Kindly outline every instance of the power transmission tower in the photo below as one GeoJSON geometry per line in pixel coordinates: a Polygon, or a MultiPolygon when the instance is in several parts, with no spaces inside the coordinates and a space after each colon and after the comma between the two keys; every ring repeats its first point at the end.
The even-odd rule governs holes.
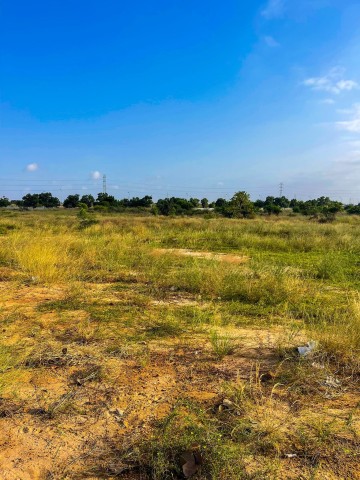
{"type": "Polygon", "coordinates": [[[104,173],[103,178],[103,193],[106,194],[107,192],[106,176],[104,173]]]}
{"type": "Polygon", "coordinates": [[[280,190],[280,197],[284,196],[283,195],[283,190],[284,184],[281,182],[279,186],[280,190]]]}

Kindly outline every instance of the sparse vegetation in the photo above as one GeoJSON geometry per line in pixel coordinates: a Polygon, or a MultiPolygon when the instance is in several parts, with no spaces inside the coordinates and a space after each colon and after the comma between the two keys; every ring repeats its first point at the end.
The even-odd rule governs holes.
{"type": "MultiPolygon", "coordinates": [[[[0,474],[1,478],[83,478],[165,479],[182,478],[182,455],[200,456],[193,479],[358,479],[360,421],[358,386],[360,367],[360,307],[359,290],[360,219],[354,214],[323,223],[306,218],[269,215],[252,219],[172,218],[173,201],[163,204],[170,216],[127,216],[106,212],[95,216],[90,212],[91,198],[77,209],[37,211],[0,212],[0,319],[2,335],[0,341],[0,442],[4,451],[0,474]],[[301,357],[296,349],[313,339],[318,347],[311,355],[301,357]]],[[[246,216],[237,203],[235,216],[246,216]]],[[[280,204],[270,197],[267,206],[280,204]]],[[[221,202],[214,208],[227,208],[221,202]]]]}

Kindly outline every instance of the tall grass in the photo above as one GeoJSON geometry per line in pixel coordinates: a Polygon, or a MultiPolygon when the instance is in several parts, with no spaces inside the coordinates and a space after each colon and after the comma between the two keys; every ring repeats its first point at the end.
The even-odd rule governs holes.
{"type": "MultiPolygon", "coordinates": [[[[358,300],[352,302],[347,311],[348,300],[359,285],[360,278],[356,261],[360,253],[360,222],[358,218],[343,219],[333,224],[322,225],[298,218],[285,219],[221,220],[111,216],[101,217],[99,223],[80,230],[76,216],[61,212],[36,212],[12,218],[13,228],[7,229],[0,242],[0,264],[12,266],[19,273],[19,279],[31,279],[36,282],[52,284],[77,281],[115,282],[127,279],[141,283],[149,294],[163,297],[167,292],[176,291],[223,303],[223,310],[235,302],[250,305],[262,315],[266,307],[270,313],[286,317],[287,311],[303,320],[328,350],[344,356],[347,350],[353,360],[358,354],[359,325],[358,300]],[[246,264],[228,264],[207,258],[181,257],[170,251],[160,254],[154,254],[154,247],[182,248],[249,255],[250,261],[246,264]],[[331,313],[340,310],[335,322],[331,313]]],[[[0,226],[9,220],[0,218],[0,226]]]]}

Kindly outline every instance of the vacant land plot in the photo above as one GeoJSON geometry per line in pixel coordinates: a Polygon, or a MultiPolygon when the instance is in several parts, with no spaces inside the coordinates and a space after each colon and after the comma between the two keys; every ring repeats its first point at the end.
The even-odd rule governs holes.
{"type": "Polygon", "coordinates": [[[341,217],[334,224],[318,224],[302,218],[287,218],[243,220],[141,217],[99,215],[96,223],[84,225],[73,212],[0,212],[0,478],[5,479],[171,479],[189,477],[200,479],[359,479],[360,415],[359,387],[360,311],[360,218],[341,217]],[[316,348],[302,357],[296,349],[309,343],[316,348]]]}

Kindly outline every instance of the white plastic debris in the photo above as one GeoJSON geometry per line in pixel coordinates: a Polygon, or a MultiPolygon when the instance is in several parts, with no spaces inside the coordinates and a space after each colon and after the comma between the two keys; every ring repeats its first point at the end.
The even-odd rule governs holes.
{"type": "Polygon", "coordinates": [[[313,341],[309,341],[306,345],[307,346],[303,346],[297,347],[298,353],[302,356],[306,356],[310,354],[311,353],[313,353],[317,346],[317,342],[313,341]]]}
{"type": "Polygon", "coordinates": [[[314,362],[311,364],[314,368],[319,369],[323,369],[321,370],[325,369],[325,366],[317,362],[314,362]]]}
{"type": "Polygon", "coordinates": [[[338,388],[341,386],[341,382],[336,378],[330,375],[326,378],[324,385],[330,388],[338,388]]]}

